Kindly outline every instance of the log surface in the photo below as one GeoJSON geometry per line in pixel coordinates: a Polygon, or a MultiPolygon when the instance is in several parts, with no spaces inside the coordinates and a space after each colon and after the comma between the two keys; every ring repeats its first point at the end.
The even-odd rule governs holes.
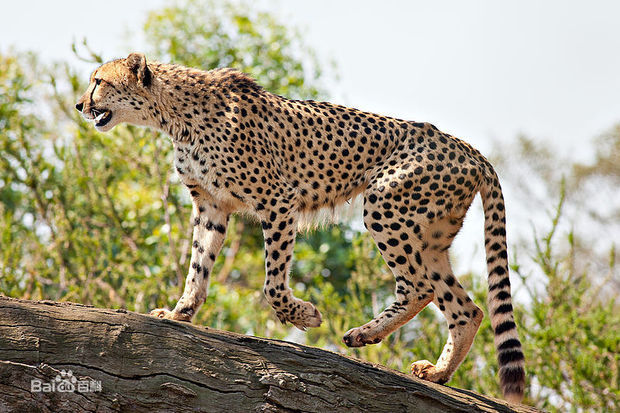
{"type": "Polygon", "coordinates": [[[467,391],[429,383],[386,368],[317,348],[275,340],[252,337],[148,316],[123,310],[100,309],[71,303],[19,300],[0,296],[0,411],[41,412],[116,412],[120,411],[143,412],[423,412],[535,412],[532,408],[509,405],[503,401],[467,391]],[[76,391],[33,391],[33,382],[51,383],[64,371],[71,371],[76,381],[76,391]],[[100,382],[100,391],[95,387],[80,392],[79,384],[100,382]]]}

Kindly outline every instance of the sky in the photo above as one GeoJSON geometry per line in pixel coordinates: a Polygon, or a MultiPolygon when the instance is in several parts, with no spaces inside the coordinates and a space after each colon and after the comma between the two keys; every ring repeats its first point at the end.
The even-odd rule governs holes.
{"type": "MultiPolygon", "coordinates": [[[[300,29],[307,42],[324,61],[335,60],[340,80],[331,84],[332,100],[361,109],[406,119],[432,122],[442,130],[463,138],[485,152],[493,141],[507,141],[520,134],[555,143],[558,151],[586,160],[593,152],[579,147],[582,142],[589,141],[620,121],[620,1],[416,1],[316,0],[310,1],[260,0],[253,3],[279,17],[285,24],[300,29]]],[[[147,11],[170,2],[159,0],[139,1],[106,0],[104,8],[84,1],[64,0],[53,1],[22,0],[5,2],[0,7],[0,52],[12,46],[19,50],[36,50],[45,58],[73,59],[70,42],[87,38],[91,46],[106,57],[121,57],[131,50],[139,50],[144,43],[139,33],[147,11]]],[[[83,66],[86,74],[94,68],[83,66]]]]}
{"type": "MultiPolygon", "coordinates": [[[[525,0],[519,1],[419,1],[315,0],[311,1],[259,0],[251,3],[276,15],[282,23],[298,29],[323,61],[335,60],[339,78],[328,85],[332,101],[364,110],[411,120],[431,122],[444,131],[464,139],[488,155],[491,148],[510,142],[520,134],[549,143],[560,154],[578,160],[589,160],[593,154],[592,140],[620,121],[620,1],[525,0]]],[[[95,67],[76,61],[71,51],[71,41],[87,38],[91,47],[107,58],[124,57],[129,51],[145,49],[140,33],[147,11],[171,2],[160,0],[107,0],[103,3],[69,0],[20,0],[3,2],[0,6],[0,52],[14,49],[36,51],[46,60],[68,60],[84,71],[85,79],[95,67]]],[[[481,228],[467,229],[474,235],[461,237],[463,243],[482,242],[481,228]]],[[[478,213],[474,225],[481,226],[482,214],[478,213]]]]}

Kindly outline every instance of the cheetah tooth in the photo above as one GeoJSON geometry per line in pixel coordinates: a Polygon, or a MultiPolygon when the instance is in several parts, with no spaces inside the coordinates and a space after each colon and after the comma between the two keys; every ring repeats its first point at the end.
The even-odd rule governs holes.
{"type": "Polygon", "coordinates": [[[98,123],[99,122],[106,116],[107,112],[108,111],[105,111],[103,112],[98,115],[97,116],[94,120],[94,121],[98,123]]]}

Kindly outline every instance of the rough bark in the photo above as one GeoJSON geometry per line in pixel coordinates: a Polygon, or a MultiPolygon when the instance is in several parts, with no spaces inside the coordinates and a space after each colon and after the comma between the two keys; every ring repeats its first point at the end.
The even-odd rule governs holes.
{"type": "Polygon", "coordinates": [[[425,382],[386,368],[320,349],[281,341],[253,337],[151,317],[123,310],[100,309],[76,304],[43,301],[37,302],[0,297],[0,411],[41,412],[78,411],[109,412],[113,411],[152,412],[198,411],[203,412],[426,412],[524,412],[536,410],[520,406],[510,406],[502,401],[467,391],[425,382]],[[51,383],[62,370],[70,370],[79,383],[93,380],[101,382],[101,391],[49,392],[32,392],[32,379],[41,383],[51,383]]]}

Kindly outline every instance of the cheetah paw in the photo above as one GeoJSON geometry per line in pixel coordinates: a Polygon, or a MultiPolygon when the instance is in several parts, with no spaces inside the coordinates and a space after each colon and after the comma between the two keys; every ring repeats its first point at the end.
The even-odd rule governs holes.
{"type": "Polygon", "coordinates": [[[183,321],[190,321],[191,317],[187,316],[187,315],[168,310],[166,309],[161,308],[150,311],[149,315],[154,317],[174,320],[183,321]]]}
{"type": "Polygon", "coordinates": [[[297,307],[294,316],[280,312],[276,313],[281,322],[285,324],[288,321],[300,330],[304,331],[309,327],[317,327],[321,325],[322,321],[322,316],[319,310],[311,303],[299,300],[299,307],[297,307]]]}
{"type": "Polygon", "coordinates": [[[369,336],[368,331],[363,332],[363,327],[359,327],[348,330],[345,334],[343,338],[343,342],[349,347],[361,347],[367,344],[374,344],[379,343],[383,339],[380,337],[373,337],[369,336]]]}
{"type": "Polygon", "coordinates": [[[424,380],[430,381],[436,383],[443,384],[448,381],[443,372],[438,371],[436,367],[431,363],[427,360],[415,361],[417,362],[412,363],[410,372],[413,375],[424,380]]]}
{"type": "Polygon", "coordinates": [[[319,327],[322,322],[322,316],[319,310],[312,304],[308,302],[304,302],[302,305],[302,315],[300,320],[296,320],[296,322],[292,322],[298,329],[304,330],[309,327],[319,327]]]}

